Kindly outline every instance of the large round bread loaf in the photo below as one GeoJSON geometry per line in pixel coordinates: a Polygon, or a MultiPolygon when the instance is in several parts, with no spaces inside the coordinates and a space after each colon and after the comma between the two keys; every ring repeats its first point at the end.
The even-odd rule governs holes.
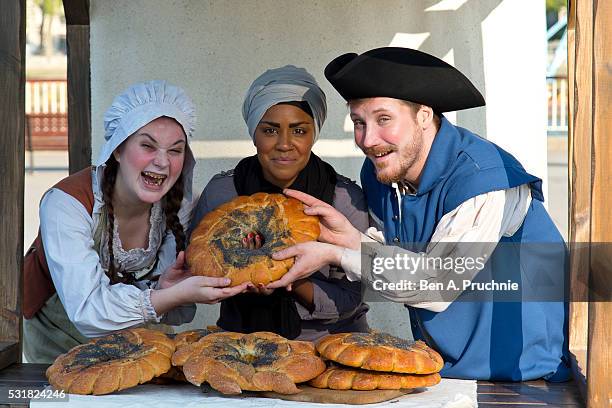
{"type": "Polygon", "coordinates": [[[193,275],[220,277],[227,277],[231,279],[231,287],[248,281],[265,284],[277,280],[286,273],[293,264],[293,258],[280,261],[272,260],[270,254],[297,243],[316,240],[320,233],[318,217],[304,214],[303,205],[300,201],[278,194],[259,193],[249,196],[240,196],[220,206],[206,215],[192,233],[189,246],[186,251],[186,260],[193,275]],[[263,245],[258,249],[243,248],[242,239],[250,232],[255,231],[263,236],[263,245]]]}
{"type": "Polygon", "coordinates": [[[49,383],[59,390],[75,394],[106,394],[138,385],[146,382],[157,376],[165,373],[171,368],[171,358],[174,351],[174,342],[161,332],[142,328],[128,329],[109,335],[97,338],[87,343],[75,347],[66,353],[59,356],[46,372],[49,383]]]}
{"type": "Polygon", "coordinates": [[[197,342],[180,348],[172,358],[173,365],[182,366],[186,379],[193,384],[198,386],[207,381],[213,388],[225,394],[239,394],[242,390],[259,391],[273,391],[284,394],[292,394],[300,392],[294,384],[307,381],[322,373],[325,369],[325,363],[317,355],[312,343],[300,341],[292,341],[271,332],[259,332],[248,334],[229,332],[208,334],[197,342]]]}
{"type": "Polygon", "coordinates": [[[443,361],[440,355],[421,341],[410,341],[398,338],[385,333],[340,333],[330,335],[323,338],[317,343],[316,347],[321,356],[325,358],[347,366],[377,371],[418,374],[428,374],[435,373],[441,370],[443,366],[443,361]]]}
{"type": "Polygon", "coordinates": [[[211,334],[221,332],[221,329],[215,326],[210,326],[204,329],[198,329],[186,331],[181,332],[175,335],[174,340],[175,346],[176,352],[181,348],[198,341],[202,338],[211,334]]]}
{"type": "MultiPolygon", "coordinates": [[[[188,345],[196,342],[202,338],[214,332],[219,332],[222,330],[215,326],[210,326],[205,329],[198,329],[180,332],[174,336],[175,352],[188,345]]],[[[159,384],[167,384],[173,382],[187,382],[183,373],[181,366],[172,366],[167,372],[158,377],[154,378],[151,382],[159,384]]]]}
{"type": "Polygon", "coordinates": [[[401,389],[409,389],[432,386],[439,383],[441,379],[439,373],[421,375],[415,374],[390,373],[371,371],[348,367],[331,366],[324,372],[309,382],[309,384],[317,388],[326,388],[340,390],[367,390],[384,389],[388,390],[401,389]]]}

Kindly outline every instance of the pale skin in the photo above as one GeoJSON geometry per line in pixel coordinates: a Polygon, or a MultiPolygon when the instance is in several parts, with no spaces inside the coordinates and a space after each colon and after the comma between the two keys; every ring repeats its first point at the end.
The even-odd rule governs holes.
{"type": "MultiPolygon", "coordinates": [[[[175,183],[182,171],[186,146],[186,138],[181,126],[171,118],[161,117],[149,123],[130,136],[113,154],[119,165],[112,199],[115,219],[119,226],[119,235],[124,249],[147,248],[148,244],[150,211],[152,204],[162,199],[175,183]],[[159,184],[150,183],[150,173],[164,180],[159,184]]],[[[232,288],[227,287],[230,283],[229,279],[198,276],[192,276],[185,265],[184,252],[180,251],[174,264],[161,275],[158,286],[151,294],[151,302],[157,314],[161,315],[180,305],[188,303],[216,303],[226,298],[245,291],[248,285],[247,283],[232,288]]]]}
{"type": "MultiPolygon", "coordinates": [[[[405,181],[417,187],[432,144],[439,127],[439,121],[430,107],[416,104],[416,109],[397,99],[378,97],[349,101],[350,115],[354,125],[355,142],[370,160],[374,163],[379,181],[386,183],[405,181]]],[[[340,265],[344,248],[356,250],[360,249],[361,235],[340,212],[327,204],[307,194],[295,190],[285,189],[284,194],[302,201],[305,207],[304,213],[319,216],[321,229],[320,242],[309,242],[295,245],[273,254],[273,259],[279,260],[295,257],[294,265],[282,278],[267,285],[267,288],[286,287],[289,291],[293,282],[307,277],[325,265],[340,265]]]]}

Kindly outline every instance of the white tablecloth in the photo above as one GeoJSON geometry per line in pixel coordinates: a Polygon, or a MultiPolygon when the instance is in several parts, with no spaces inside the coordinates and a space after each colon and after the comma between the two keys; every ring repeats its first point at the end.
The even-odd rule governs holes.
{"type": "MultiPolygon", "coordinates": [[[[270,407],[279,408],[295,408],[309,406],[315,406],[319,408],[340,408],[352,406],[341,404],[321,404],[287,401],[267,398],[239,397],[215,397],[202,393],[199,388],[188,384],[172,385],[153,385],[147,384],[113,394],[101,396],[86,396],[69,394],[68,401],[31,401],[31,407],[44,408],[68,408],[72,407],[87,408],[160,408],[174,407],[189,408],[195,407],[242,408],[270,407]]],[[[364,405],[368,407],[378,407],[387,406],[393,400],[393,408],[468,408],[477,407],[476,381],[448,379],[443,379],[441,383],[422,392],[408,394],[399,398],[381,403],[364,405]]]]}

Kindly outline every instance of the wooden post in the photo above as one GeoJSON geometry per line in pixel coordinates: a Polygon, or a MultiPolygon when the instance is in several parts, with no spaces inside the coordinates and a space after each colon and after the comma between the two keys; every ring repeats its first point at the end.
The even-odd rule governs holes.
{"type": "Polygon", "coordinates": [[[592,61],[590,53],[586,52],[592,45],[592,34],[591,23],[584,17],[592,14],[592,3],[587,1],[571,1],[568,16],[568,67],[569,113],[568,118],[569,152],[569,210],[570,284],[571,297],[569,327],[569,346],[573,359],[572,363],[575,380],[585,400],[586,398],[586,381],[588,318],[588,283],[590,267],[591,212],[591,138],[584,136],[592,134],[592,119],[591,115],[592,97],[592,61]],[[578,16],[580,16],[580,33],[576,33],[578,16]],[[574,93],[580,93],[580,98],[576,99],[574,93]],[[580,44],[575,41],[578,36],[580,44]],[[577,66],[582,67],[578,71],[577,66]]]}
{"type": "Polygon", "coordinates": [[[592,290],[590,294],[589,313],[589,331],[587,381],[587,407],[610,407],[612,403],[612,230],[612,205],[610,205],[610,196],[612,192],[612,168],[610,164],[612,157],[612,142],[610,138],[612,130],[612,46],[612,4],[608,1],[595,1],[592,17],[593,37],[593,134],[592,177],[593,199],[591,240],[594,246],[591,259],[590,286],[592,290]]]}
{"type": "Polygon", "coordinates": [[[2,147],[0,151],[0,218],[2,226],[0,232],[0,287],[2,291],[0,298],[0,369],[20,360],[21,317],[23,242],[24,173],[25,87],[25,24],[26,0],[3,2],[0,17],[0,140],[2,147]]]}
{"type": "Polygon", "coordinates": [[[586,346],[587,364],[578,361],[579,372],[586,373],[586,399],[588,408],[610,407],[612,402],[612,296],[612,207],[609,202],[610,191],[612,187],[612,169],[609,162],[612,155],[612,143],[609,139],[612,119],[610,108],[612,101],[612,45],[609,40],[612,35],[612,3],[601,1],[575,0],[570,2],[569,37],[569,67],[572,84],[570,93],[571,171],[571,240],[590,243],[589,250],[574,253],[571,265],[572,283],[572,295],[574,300],[584,300],[584,289],[581,284],[588,283],[588,312],[578,304],[573,304],[571,341],[577,346],[583,346],[584,338],[577,330],[583,330],[588,327],[588,340],[586,346]]]}
{"type": "Polygon", "coordinates": [[[68,93],[68,133],[69,155],[69,170],[70,174],[74,173],[91,164],[91,84],[90,80],[89,7],[89,0],[63,0],[66,19],[66,36],[68,55],[67,71],[68,93]]]}

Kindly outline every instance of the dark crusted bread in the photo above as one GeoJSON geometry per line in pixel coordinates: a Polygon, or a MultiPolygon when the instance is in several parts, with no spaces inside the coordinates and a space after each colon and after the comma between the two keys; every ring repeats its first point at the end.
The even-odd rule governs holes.
{"type": "Polygon", "coordinates": [[[46,374],[50,384],[57,389],[74,394],[106,394],[138,385],[146,382],[157,376],[166,373],[171,367],[171,358],[175,348],[174,341],[161,332],[142,328],[128,329],[107,336],[96,338],[87,343],[75,347],[66,353],[59,356],[51,366],[47,369],[46,374]]]}
{"type": "Polygon", "coordinates": [[[189,246],[186,251],[186,259],[192,273],[196,275],[219,277],[227,277],[231,279],[231,287],[248,281],[265,284],[277,280],[286,273],[293,264],[293,258],[280,261],[273,260],[270,255],[274,252],[301,242],[316,240],[320,232],[318,217],[304,214],[301,201],[278,194],[258,193],[250,196],[240,196],[220,206],[206,215],[192,233],[189,246]],[[248,233],[254,231],[263,236],[263,245],[258,249],[243,248],[242,240],[248,233]]]}
{"type": "Polygon", "coordinates": [[[325,369],[325,364],[321,358],[317,356],[313,345],[309,342],[287,340],[283,337],[269,332],[258,332],[247,334],[227,332],[209,334],[197,342],[180,348],[172,358],[173,365],[182,366],[186,379],[193,384],[198,386],[207,381],[213,388],[225,394],[239,394],[242,390],[257,391],[273,391],[284,394],[292,394],[300,392],[294,384],[307,381],[322,373],[325,369]]]}

